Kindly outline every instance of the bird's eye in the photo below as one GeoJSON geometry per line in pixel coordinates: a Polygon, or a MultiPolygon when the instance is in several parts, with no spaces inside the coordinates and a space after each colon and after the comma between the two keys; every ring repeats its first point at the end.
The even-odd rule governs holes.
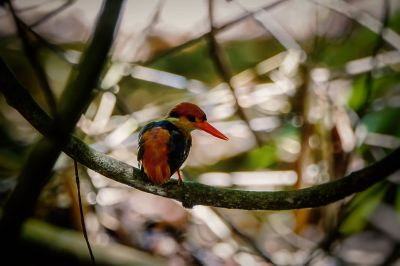
{"type": "Polygon", "coordinates": [[[190,122],[195,122],[195,117],[192,115],[188,115],[187,118],[190,122]]]}

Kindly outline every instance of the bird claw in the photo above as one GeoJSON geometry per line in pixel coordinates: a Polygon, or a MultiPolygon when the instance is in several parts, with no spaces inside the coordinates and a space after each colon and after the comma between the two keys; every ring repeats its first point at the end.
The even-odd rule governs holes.
{"type": "Polygon", "coordinates": [[[183,182],[182,179],[182,177],[179,170],[177,171],[178,177],[178,185],[181,186],[183,182]]]}

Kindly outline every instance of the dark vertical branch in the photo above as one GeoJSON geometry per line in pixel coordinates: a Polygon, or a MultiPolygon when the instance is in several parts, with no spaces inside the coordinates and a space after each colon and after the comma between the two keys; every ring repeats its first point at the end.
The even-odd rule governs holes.
{"type": "MultiPolygon", "coordinates": [[[[123,0],[117,1],[105,1],[96,25],[94,36],[83,57],[77,70],[73,72],[70,81],[62,98],[61,107],[56,116],[54,123],[46,119],[46,123],[49,127],[46,131],[57,132],[58,134],[48,139],[44,138],[36,143],[25,164],[19,177],[17,185],[4,206],[2,219],[0,221],[0,234],[2,238],[0,243],[2,251],[11,250],[18,241],[19,232],[24,221],[32,214],[41,191],[52,175],[52,169],[63,147],[68,141],[77,121],[91,99],[91,94],[93,89],[96,85],[107,58],[108,52],[112,44],[114,34],[118,24],[119,15],[123,4],[123,0]]],[[[12,75],[3,62],[0,63],[0,70],[2,75],[12,75]]],[[[11,83],[20,89],[24,90],[16,81],[12,82],[0,78],[2,85],[6,86],[11,83]]],[[[32,111],[34,116],[44,116],[42,112],[36,112],[32,111]]],[[[29,93],[23,91],[18,92],[25,97],[29,97],[29,93]]],[[[9,88],[1,88],[6,94],[10,93],[9,88]]],[[[34,102],[29,105],[37,109],[37,104],[34,102]]],[[[22,101],[21,97],[16,101],[22,101]]]]}
{"type": "Polygon", "coordinates": [[[217,29],[214,26],[214,10],[213,6],[214,0],[209,0],[209,10],[210,28],[211,26],[210,34],[208,34],[208,42],[210,51],[210,55],[215,67],[215,68],[222,79],[228,86],[232,93],[237,109],[237,113],[241,119],[245,122],[248,127],[253,134],[255,138],[257,145],[260,146],[262,145],[262,141],[258,134],[252,130],[248,119],[244,111],[239,104],[235,93],[235,89],[231,81],[232,72],[227,63],[222,50],[219,45],[216,39],[215,34],[217,29]]]}
{"type": "Polygon", "coordinates": [[[101,16],[97,23],[93,38],[82,58],[78,69],[74,69],[70,76],[68,84],[60,98],[58,114],[56,118],[59,122],[58,126],[63,130],[60,132],[69,132],[74,128],[76,123],[92,98],[93,88],[97,87],[100,76],[101,76],[103,67],[106,62],[109,49],[111,48],[115,33],[118,26],[119,18],[119,14],[122,7],[123,1],[108,0],[104,2],[101,16]]]}
{"type": "Polygon", "coordinates": [[[36,203],[41,191],[53,174],[52,170],[55,163],[61,152],[61,147],[51,140],[44,138],[42,138],[35,144],[28,157],[18,178],[18,182],[15,188],[10,195],[5,204],[0,222],[0,234],[2,237],[0,243],[0,248],[5,255],[11,254],[17,243],[18,243],[19,235],[23,222],[33,213],[36,203]]]}

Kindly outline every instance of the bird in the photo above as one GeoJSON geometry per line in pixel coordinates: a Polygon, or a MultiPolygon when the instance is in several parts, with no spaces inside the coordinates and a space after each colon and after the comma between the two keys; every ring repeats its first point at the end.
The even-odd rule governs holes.
{"type": "Polygon", "coordinates": [[[139,133],[138,140],[138,151],[137,156],[138,162],[141,172],[145,174],[152,183],[157,185],[161,185],[167,182],[175,172],[178,174],[178,184],[182,185],[182,178],[180,172],[180,168],[188,156],[192,143],[191,132],[196,129],[202,130],[216,137],[225,140],[229,139],[209,123],[208,124],[206,114],[195,104],[188,102],[182,102],[173,107],[165,118],[161,120],[151,122],[144,126],[139,133]]]}

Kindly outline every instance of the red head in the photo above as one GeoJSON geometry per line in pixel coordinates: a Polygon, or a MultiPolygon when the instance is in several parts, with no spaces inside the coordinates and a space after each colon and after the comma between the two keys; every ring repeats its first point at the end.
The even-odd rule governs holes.
{"type": "Polygon", "coordinates": [[[175,106],[168,114],[168,118],[176,118],[184,128],[193,129],[195,128],[200,129],[212,135],[221,139],[228,140],[226,136],[219,131],[208,123],[206,115],[197,105],[188,102],[184,102],[175,106]]]}

